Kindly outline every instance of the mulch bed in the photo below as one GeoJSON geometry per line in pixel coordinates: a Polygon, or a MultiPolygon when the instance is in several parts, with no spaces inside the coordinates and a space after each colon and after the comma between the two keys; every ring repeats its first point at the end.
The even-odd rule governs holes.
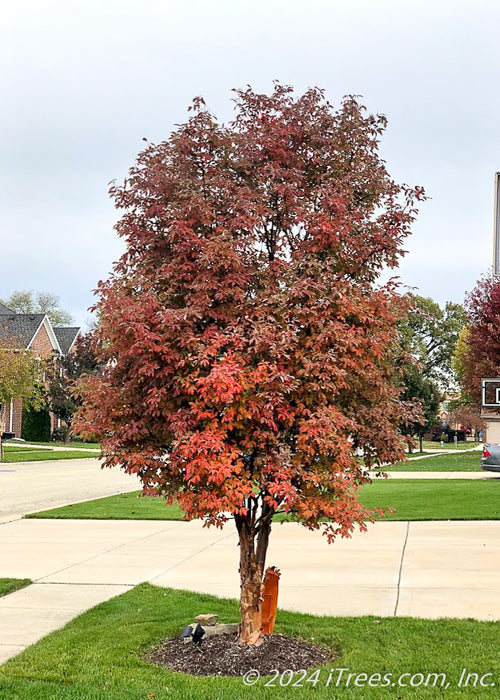
{"type": "Polygon", "coordinates": [[[280,672],[290,669],[296,671],[326,664],[333,659],[334,652],[330,649],[296,638],[275,634],[265,638],[264,643],[258,647],[243,647],[238,644],[236,635],[228,635],[214,636],[204,639],[200,648],[192,643],[186,643],[180,638],[163,641],[145,656],[146,660],[174,671],[203,676],[213,675],[240,676],[252,669],[258,670],[262,676],[276,669],[280,672]]]}

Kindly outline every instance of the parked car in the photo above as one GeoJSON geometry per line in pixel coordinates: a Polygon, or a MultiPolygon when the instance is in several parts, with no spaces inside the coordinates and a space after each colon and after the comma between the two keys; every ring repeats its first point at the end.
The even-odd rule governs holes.
{"type": "Polygon", "coordinates": [[[487,471],[500,472],[500,444],[483,444],[483,450],[481,462],[481,468],[487,471]]]}

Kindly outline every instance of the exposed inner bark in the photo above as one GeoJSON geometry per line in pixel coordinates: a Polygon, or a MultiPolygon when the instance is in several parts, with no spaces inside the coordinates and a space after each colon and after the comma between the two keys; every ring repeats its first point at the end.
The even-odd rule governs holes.
{"type": "Polygon", "coordinates": [[[261,517],[255,522],[255,511],[250,509],[246,516],[235,516],[235,522],[239,534],[240,560],[239,570],[240,576],[240,607],[241,619],[239,637],[239,644],[244,645],[251,645],[260,644],[263,638],[262,627],[262,593],[263,577],[272,519],[272,512],[264,505],[261,517]]]}

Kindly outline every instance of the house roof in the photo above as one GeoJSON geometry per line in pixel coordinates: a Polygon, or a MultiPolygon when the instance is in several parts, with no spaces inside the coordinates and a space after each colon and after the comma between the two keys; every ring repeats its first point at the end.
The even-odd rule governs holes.
{"type": "Polygon", "coordinates": [[[7,314],[2,312],[0,320],[0,337],[14,339],[22,348],[28,348],[46,316],[43,314],[19,314],[13,313],[7,314]]]}
{"type": "Polygon", "coordinates": [[[0,302],[0,315],[4,315],[5,314],[9,315],[13,315],[16,313],[15,312],[0,302]]]}
{"type": "Polygon", "coordinates": [[[63,355],[67,354],[75,341],[80,331],[80,327],[61,327],[57,326],[53,328],[53,329],[63,355]]]}

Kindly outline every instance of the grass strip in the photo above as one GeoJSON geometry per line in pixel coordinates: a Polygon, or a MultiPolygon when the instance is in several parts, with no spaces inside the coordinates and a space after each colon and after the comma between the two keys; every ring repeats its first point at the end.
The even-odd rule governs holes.
{"type": "Polygon", "coordinates": [[[253,687],[246,687],[240,677],[198,677],[177,673],[149,664],[142,659],[142,654],[163,639],[178,636],[185,625],[201,612],[217,613],[223,623],[239,620],[237,601],[184,591],[154,587],[148,584],[142,584],[133,590],[95,607],[9,661],[0,668],[0,697],[37,700],[135,700],[142,698],[161,700],[219,700],[235,698],[270,699],[280,697],[307,700],[311,698],[374,698],[459,698],[468,697],[497,698],[498,687],[459,688],[458,683],[464,668],[480,677],[490,673],[486,681],[500,683],[500,658],[498,651],[500,623],[452,619],[430,620],[390,617],[321,617],[279,610],[275,632],[298,637],[329,646],[337,656],[331,664],[321,669],[314,684],[303,679],[301,685],[291,686],[301,677],[296,674],[288,687],[280,687],[279,678],[273,687],[265,687],[270,677],[259,680],[253,687]],[[361,686],[343,682],[334,686],[339,673],[334,673],[330,685],[326,686],[331,668],[343,668],[354,674],[366,674],[361,686]],[[446,674],[445,682],[450,684],[445,694],[440,677],[434,685],[410,687],[410,677],[421,680],[418,674],[446,674]],[[383,687],[369,687],[366,679],[374,674],[391,674],[389,683],[383,687]],[[402,674],[409,674],[401,679],[406,687],[397,686],[402,674]]]}
{"type": "Polygon", "coordinates": [[[5,453],[10,453],[8,454],[22,452],[22,453],[42,451],[47,452],[51,452],[50,448],[46,448],[32,447],[21,445],[16,445],[4,444],[3,448],[5,453]]]}
{"type": "Polygon", "coordinates": [[[472,452],[445,454],[436,454],[424,457],[418,454],[409,456],[408,461],[385,466],[383,470],[393,472],[399,471],[406,472],[452,471],[463,471],[480,472],[480,462],[482,453],[479,451],[470,451],[472,452]]]}
{"type": "Polygon", "coordinates": [[[25,587],[31,584],[33,582],[29,579],[4,578],[0,578],[0,597],[7,595],[17,590],[25,587]]]}
{"type": "Polygon", "coordinates": [[[31,462],[34,461],[47,461],[73,459],[96,458],[96,453],[82,450],[54,451],[49,450],[41,451],[43,450],[27,451],[24,450],[20,451],[5,451],[3,463],[31,462]]]}
{"type": "MultiPolygon", "coordinates": [[[[28,441],[29,449],[35,449],[38,447],[63,447],[70,450],[74,448],[85,449],[100,449],[100,444],[95,442],[89,443],[77,440],[73,440],[67,443],[60,441],[52,441],[48,442],[38,441],[28,441]],[[37,446],[34,448],[31,447],[32,445],[37,446]]],[[[12,442],[6,441],[4,444],[14,447],[17,446],[21,447],[24,446],[24,442],[12,442]]]]}
{"type": "MultiPolygon", "coordinates": [[[[367,508],[390,508],[396,511],[376,519],[397,521],[416,520],[479,520],[500,518],[500,479],[484,480],[421,479],[390,479],[377,481],[361,488],[361,500],[367,508]]],[[[44,511],[26,516],[30,518],[95,519],[182,520],[182,512],[177,503],[167,507],[162,499],[151,497],[142,497],[139,492],[131,492],[44,511]]]]}
{"type": "MultiPolygon", "coordinates": [[[[460,450],[467,450],[476,447],[483,443],[473,440],[461,441],[456,444],[456,446],[454,442],[443,442],[442,447],[440,441],[434,441],[424,440],[422,445],[424,450],[435,450],[439,449],[460,450]]],[[[419,449],[419,443],[417,439],[417,449],[419,449]]]]}

